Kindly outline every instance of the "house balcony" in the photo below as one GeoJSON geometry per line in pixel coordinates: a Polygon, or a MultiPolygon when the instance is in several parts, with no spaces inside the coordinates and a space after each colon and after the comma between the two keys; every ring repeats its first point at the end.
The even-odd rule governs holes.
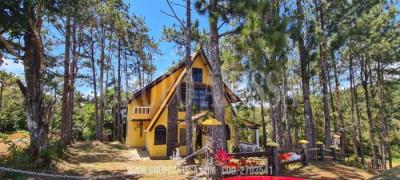
{"type": "Polygon", "coordinates": [[[132,119],[135,120],[151,119],[152,111],[151,107],[147,106],[137,106],[132,108],[134,109],[133,110],[132,119]]]}

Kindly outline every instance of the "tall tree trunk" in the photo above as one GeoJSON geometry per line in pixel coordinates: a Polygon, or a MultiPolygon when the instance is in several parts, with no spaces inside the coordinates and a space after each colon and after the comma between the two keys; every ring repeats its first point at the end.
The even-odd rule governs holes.
{"type": "MultiPolygon", "coordinates": [[[[334,99],[332,90],[331,79],[331,75],[330,77],[329,73],[330,75],[329,70],[328,68],[328,72],[327,74],[329,91],[330,101],[332,112],[334,131],[335,132],[339,131],[338,130],[337,119],[336,112],[336,108],[334,104],[334,99]]],[[[333,62],[335,60],[333,56],[332,56],[333,58],[332,57],[333,62]]]]}
{"type": "Polygon", "coordinates": [[[267,138],[266,129],[265,115],[264,108],[264,102],[262,98],[260,98],[261,115],[262,125],[262,147],[266,149],[267,138]]]}
{"type": "Polygon", "coordinates": [[[282,147],[284,142],[283,141],[282,124],[282,103],[281,98],[282,94],[281,90],[280,85],[278,86],[279,92],[279,93],[275,102],[276,103],[274,108],[275,110],[276,120],[275,118],[276,124],[276,130],[277,136],[276,134],[278,144],[282,147]]]}
{"type": "Polygon", "coordinates": [[[1,79],[0,82],[0,111],[1,113],[2,105],[3,92],[5,84],[4,83],[1,79]]]}
{"type": "Polygon", "coordinates": [[[387,169],[386,164],[386,156],[389,156],[389,162],[391,158],[391,152],[388,140],[389,135],[388,132],[388,126],[387,118],[385,110],[386,106],[385,101],[385,97],[384,76],[384,72],[382,64],[378,61],[377,73],[378,77],[377,80],[379,88],[379,104],[380,108],[379,109],[378,116],[382,124],[383,148],[382,153],[382,157],[383,167],[385,171],[387,169]]]}
{"type": "MultiPolygon", "coordinates": [[[[190,0],[186,0],[186,15],[185,48],[185,54],[186,76],[186,108],[185,106],[186,112],[186,144],[187,154],[189,155],[193,154],[193,135],[192,114],[192,74],[191,47],[191,9],[190,4],[191,6],[191,2],[190,0]]],[[[193,158],[189,158],[188,160],[189,164],[194,164],[194,160],[193,158]]]]}
{"type": "Polygon", "coordinates": [[[105,59],[105,34],[106,32],[104,22],[102,22],[101,28],[101,32],[100,39],[101,37],[100,48],[100,80],[99,84],[100,94],[100,98],[99,109],[100,115],[98,124],[96,124],[96,139],[102,141],[103,141],[103,130],[105,115],[105,110],[104,108],[105,104],[104,97],[106,96],[104,90],[104,79],[105,59]]]}
{"type": "Polygon", "coordinates": [[[68,135],[69,127],[69,115],[68,108],[69,102],[68,104],[70,89],[69,85],[70,83],[70,65],[71,33],[71,19],[69,16],[66,19],[65,34],[65,41],[64,62],[64,78],[62,98],[62,108],[63,110],[61,114],[61,142],[65,148],[69,143],[69,139],[68,135]]]}
{"type": "Polygon", "coordinates": [[[294,147],[297,147],[298,146],[299,136],[299,129],[300,127],[299,126],[295,126],[294,129],[294,147]]]}
{"type": "Polygon", "coordinates": [[[45,62],[44,49],[41,36],[41,29],[42,21],[40,17],[37,17],[34,7],[24,0],[24,13],[27,14],[27,25],[25,30],[24,37],[25,54],[23,58],[24,71],[25,75],[26,87],[19,79],[17,82],[21,91],[24,96],[26,107],[28,129],[30,133],[30,139],[29,154],[32,159],[36,159],[41,152],[47,147],[47,136],[46,125],[44,121],[43,114],[43,81],[45,69],[45,62]]]}
{"type": "MultiPolygon", "coordinates": [[[[345,127],[344,119],[341,102],[341,98],[340,91],[339,86],[340,88],[339,78],[336,61],[336,59],[333,59],[333,63],[334,75],[335,85],[336,103],[336,108],[339,120],[341,124],[341,127],[343,131],[344,130],[346,126],[345,127]]],[[[342,131],[341,136],[340,142],[341,146],[341,153],[344,155],[345,150],[346,146],[346,136],[344,132],[342,131]]],[[[336,131],[335,133],[337,133],[336,131]]]]}
{"type": "MultiPolygon", "coordinates": [[[[351,118],[353,133],[352,131],[353,147],[354,155],[358,158],[360,157],[358,152],[357,147],[360,147],[360,145],[358,145],[357,138],[357,131],[361,130],[359,128],[358,129],[356,124],[355,107],[354,93],[353,80],[353,57],[350,57],[349,60],[349,73],[350,87],[350,91],[351,109],[351,118]]],[[[358,159],[357,160],[358,162],[358,159]]]]}
{"type": "Polygon", "coordinates": [[[112,70],[113,75],[114,91],[113,99],[114,103],[113,111],[114,115],[114,124],[113,135],[115,140],[121,141],[121,122],[120,106],[121,98],[121,87],[120,89],[121,83],[120,67],[121,65],[121,41],[122,40],[118,39],[118,43],[117,62],[117,78],[115,78],[115,69],[112,70]]]}
{"type": "Polygon", "coordinates": [[[117,107],[118,125],[119,125],[118,130],[118,140],[122,142],[123,136],[123,127],[122,125],[123,123],[121,111],[121,100],[122,102],[121,95],[121,63],[122,43],[120,39],[118,42],[118,51],[117,76],[117,84],[118,88],[117,97],[117,107]]]}
{"type": "Polygon", "coordinates": [[[301,76],[303,96],[304,106],[304,115],[306,127],[306,138],[309,143],[308,146],[310,147],[314,146],[314,130],[313,117],[310,100],[310,90],[309,81],[310,77],[309,72],[309,53],[305,46],[304,40],[303,36],[301,32],[302,28],[303,18],[302,20],[303,12],[301,2],[301,0],[296,0],[297,8],[296,19],[297,17],[297,26],[296,31],[299,51],[300,53],[300,62],[301,76]]]}
{"type": "Polygon", "coordinates": [[[177,97],[180,90],[176,91],[168,105],[167,126],[168,126],[167,131],[167,156],[169,157],[173,155],[173,153],[178,146],[178,120],[177,97]]]}
{"type": "Polygon", "coordinates": [[[360,75],[364,78],[362,78],[362,83],[364,91],[366,107],[367,115],[368,118],[369,130],[370,146],[372,158],[373,164],[372,162],[373,169],[377,169],[378,165],[377,162],[377,158],[375,148],[375,137],[374,133],[375,127],[374,121],[372,119],[372,113],[370,104],[370,100],[368,88],[368,79],[370,75],[368,71],[368,59],[364,57],[365,58],[362,57],[361,73],[364,73],[360,75]]]}
{"type": "Polygon", "coordinates": [[[215,140],[213,144],[213,150],[221,148],[227,150],[227,142],[224,113],[225,100],[224,99],[224,92],[220,65],[219,50],[219,45],[218,22],[218,13],[217,0],[210,0],[209,6],[210,6],[209,18],[210,32],[210,46],[212,70],[213,81],[212,86],[213,103],[215,116],[218,121],[222,122],[223,126],[219,127],[213,128],[213,140],[215,140]]]}
{"type": "Polygon", "coordinates": [[[124,52],[124,69],[125,83],[125,87],[126,99],[125,106],[127,109],[127,105],[128,103],[130,98],[129,95],[129,86],[128,81],[129,83],[128,67],[128,59],[126,49],[125,47],[124,52]]]}
{"type": "Polygon", "coordinates": [[[362,133],[361,120],[361,114],[358,103],[358,99],[357,86],[355,84],[355,78],[353,74],[352,78],[353,77],[352,81],[353,83],[353,87],[354,101],[357,118],[358,134],[358,138],[360,147],[360,153],[361,161],[364,165],[365,161],[364,154],[364,149],[362,133]]]}
{"type": "Polygon", "coordinates": [[[288,109],[288,103],[289,101],[287,100],[288,92],[287,77],[288,75],[287,70],[287,69],[286,66],[283,72],[283,97],[282,95],[283,107],[284,113],[283,113],[285,118],[286,132],[286,143],[287,149],[291,148],[292,144],[291,134],[290,123],[290,115],[288,109]]]}
{"type": "MultiPolygon", "coordinates": [[[[104,129],[104,123],[106,107],[106,103],[109,102],[107,94],[108,87],[113,83],[115,82],[114,79],[111,79],[112,78],[114,77],[114,72],[112,68],[112,61],[113,41],[113,31],[109,31],[108,38],[108,46],[107,50],[108,50],[107,55],[105,58],[106,63],[105,66],[104,71],[105,69],[105,79],[103,92],[103,96],[101,100],[103,102],[104,114],[102,122],[104,129]],[[113,82],[109,82],[110,78],[111,80],[113,82]]],[[[105,134],[106,136],[103,140],[107,141],[111,138],[109,136],[111,135],[112,137],[112,134],[105,134]]],[[[113,96],[115,95],[114,93],[113,96]]],[[[112,105],[111,108],[113,107],[112,105]]]]}
{"type": "Polygon", "coordinates": [[[77,39],[76,32],[77,28],[75,18],[74,21],[72,29],[72,43],[73,41],[72,48],[72,61],[70,69],[69,91],[68,98],[68,106],[66,110],[68,113],[68,144],[70,144],[73,139],[73,113],[74,103],[75,85],[75,81],[78,71],[77,62],[79,57],[81,45],[81,30],[79,30],[78,38],[77,39]]]}
{"type": "Polygon", "coordinates": [[[276,115],[275,109],[276,103],[273,98],[274,97],[269,97],[270,109],[269,107],[270,112],[270,116],[271,130],[271,140],[276,143],[277,141],[277,132],[276,117],[275,113],[276,115]]]}
{"type": "MultiPolygon", "coordinates": [[[[327,83],[327,73],[326,52],[326,40],[323,34],[321,41],[319,45],[319,58],[318,62],[320,67],[320,81],[322,88],[322,94],[323,106],[325,125],[325,144],[327,145],[331,144],[331,136],[330,123],[329,102],[327,83]]],[[[325,29],[324,14],[322,1],[320,1],[319,5],[316,5],[317,9],[318,12],[319,10],[320,28],[321,26],[322,33],[325,33],[325,29]]]]}
{"type": "MultiPolygon", "coordinates": [[[[124,48],[124,68],[125,86],[125,101],[124,103],[125,113],[127,113],[128,105],[130,99],[129,86],[128,82],[129,82],[128,66],[127,49],[128,48],[124,48]]],[[[126,136],[126,127],[127,129],[126,124],[127,126],[126,119],[124,124],[124,121],[122,124],[122,137],[125,138],[126,136]]],[[[124,41],[124,46],[128,45],[126,44],[125,44],[126,42],[124,41]]],[[[121,116],[122,118],[122,115],[121,116]]]]}
{"type": "Polygon", "coordinates": [[[113,102],[112,109],[112,113],[114,121],[113,122],[113,130],[112,137],[113,135],[113,140],[117,140],[118,138],[119,129],[118,131],[119,124],[118,123],[117,106],[117,91],[118,91],[116,79],[115,74],[115,69],[113,68],[112,67],[111,72],[112,80],[111,80],[113,84],[113,88],[114,90],[112,102],[113,102]]]}
{"type": "Polygon", "coordinates": [[[96,133],[96,139],[100,140],[99,129],[100,122],[99,115],[99,109],[97,91],[97,83],[96,68],[95,53],[94,47],[93,32],[93,28],[91,28],[90,31],[90,39],[91,37],[90,46],[90,57],[91,63],[92,77],[93,89],[94,93],[93,94],[94,98],[95,112],[96,133]]]}

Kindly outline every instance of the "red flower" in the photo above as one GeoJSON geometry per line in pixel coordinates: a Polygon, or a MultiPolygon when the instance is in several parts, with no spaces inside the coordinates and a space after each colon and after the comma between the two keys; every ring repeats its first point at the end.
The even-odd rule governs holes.
{"type": "Polygon", "coordinates": [[[217,150],[216,154],[215,154],[214,158],[217,162],[218,163],[221,165],[224,165],[228,163],[232,158],[225,150],[221,148],[222,149],[217,150]]]}

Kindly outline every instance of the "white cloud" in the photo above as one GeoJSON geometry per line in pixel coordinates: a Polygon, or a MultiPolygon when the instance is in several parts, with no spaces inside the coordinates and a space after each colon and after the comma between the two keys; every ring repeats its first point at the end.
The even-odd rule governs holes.
{"type": "Polygon", "coordinates": [[[24,69],[22,63],[17,63],[13,60],[2,57],[4,58],[2,59],[4,63],[1,65],[0,70],[4,70],[4,71],[13,73],[17,75],[23,75],[24,71],[24,69]]]}

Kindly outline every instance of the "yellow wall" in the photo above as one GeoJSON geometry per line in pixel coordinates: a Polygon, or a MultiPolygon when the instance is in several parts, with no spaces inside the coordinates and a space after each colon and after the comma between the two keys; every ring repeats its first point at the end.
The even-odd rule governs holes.
{"type": "Polygon", "coordinates": [[[167,155],[167,148],[166,144],[162,145],[154,145],[155,129],[158,125],[162,125],[166,127],[168,129],[167,125],[168,113],[168,108],[165,108],[159,117],[159,119],[152,130],[148,132],[147,133],[147,137],[146,146],[149,153],[150,157],[155,158],[159,158],[166,157],[167,155]]]}
{"type": "Polygon", "coordinates": [[[198,68],[202,69],[202,83],[207,85],[211,85],[212,83],[212,78],[211,73],[205,61],[202,60],[202,56],[197,56],[192,65],[193,68],[198,68]]]}
{"type": "Polygon", "coordinates": [[[145,130],[149,123],[149,121],[148,120],[143,122],[143,126],[144,127],[140,127],[140,121],[128,121],[127,130],[127,136],[126,143],[125,141],[127,147],[144,147],[145,145],[146,138],[146,134],[145,130]],[[140,136],[140,129],[142,128],[142,136],[140,136]]]}
{"type": "Polygon", "coordinates": [[[150,102],[152,110],[152,116],[157,111],[163,101],[166,97],[168,93],[171,89],[173,85],[176,81],[183,70],[183,68],[181,68],[157,84],[152,87],[151,90],[150,102]]]}
{"type": "Polygon", "coordinates": [[[233,132],[235,132],[231,129],[234,127],[231,126],[232,118],[233,117],[232,114],[232,110],[230,106],[226,106],[228,107],[225,107],[225,121],[228,126],[229,126],[230,132],[230,140],[227,141],[227,145],[229,153],[230,152],[232,152],[233,140],[232,142],[233,138],[233,132]]]}
{"type": "MultiPolygon", "coordinates": [[[[168,108],[165,107],[161,113],[158,120],[155,124],[151,131],[145,133],[145,130],[148,125],[150,120],[145,121],[144,126],[142,137],[138,134],[140,133],[139,122],[130,120],[133,116],[133,107],[138,106],[151,106],[151,111],[149,117],[153,117],[155,112],[157,111],[161,104],[165,99],[168,93],[172,87],[176,80],[182,72],[183,68],[181,68],[157,84],[152,87],[150,91],[146,95],[142,96],[137,99],[130,102],[128,106],[128,111],[127,118],[128,116],[127,130],[126,147],[141,147],[145,146],[149,153],[150,157],[155,158],[165,158],[167,155],[167,145],[154,145],[155,128],[159,125],[164,125],[168,129],[167,125],[168,115],[168,108]]],[[[202,83],[208,85],[212,85],[212,78],[211,73],[209,69],[206,64],[206,62],[202,60],[202,56],[197,56],[192,65],[195,68],[201,68],[203,75],[202,83]]],[[[232,118],[232,114],[228,103],[226,99],[224,103],[226,107],[225,117],[225,121],[229,124],[232,118]]],[[[186,149],[184,145],[178,147],[181,155],[186,155],[186,149]]],[[[178,119],[182,120],[185,119],[186,113],[184,112],[178,112],[178,119]]],[[[185,128],[185,125],[179,124],[178,129],[178,142],[180,133],[179,128],[185,128]]],[[[231,149],[231,140],[228,140],[228,148],[231,149]]],[[[203,135],[203,145],[205,145],[205,139],[206,135],[203,135]]]]}
{"type": "Polygon", "coordinates": [[[127,125],[127,130],[126,141],[125,143],[127,147],[141,147],[146,145],[145,139],[146,135],[145,135],[140,138],[140,129],[135,127],[138,124],[131,120],[133,117],[133,111],[134,107],[139,106],[151,106],[150,114],[136,114],[134,119],[149,119],[146,122],[146,128],[151,118],[159,107],[162,102],[175,81],[183,70],[181,69],[175,72],[165,79],[160,82],[152,88],[150,92],[131,101],[128,106],[127,117],[128,120],[127,125]],[[149,101],[151,102],[149,105],[149,101]]]}
{"type": "MultiPolygon", "coordinates": [[[[152,129],[152,130],[147,133],[148,137],[146,146],[150,156],[154,158],[159,158],[166,157],[167,155],[167,148],[166,144],[164,145],[154,145],[155,128],[152,129]]],[[[167,123],[168,119],[168,108],[165,108],[161,115],[160,114],[160,118],[157,122],[154,127],[156,127],[159,125],[163,125],[168,129],[167,123]]],[[[186,149],[184,145],[179,145],[179,152],[182,156],[186,155],[186,149]]],[[[178,142],[176,143],[180,144],[180,138],[179,140],[180,134],[180,129],[182,128],[186,128],[186,125],[180,124],[178,126],[178,131],[177,136],[178,142]]]]}

